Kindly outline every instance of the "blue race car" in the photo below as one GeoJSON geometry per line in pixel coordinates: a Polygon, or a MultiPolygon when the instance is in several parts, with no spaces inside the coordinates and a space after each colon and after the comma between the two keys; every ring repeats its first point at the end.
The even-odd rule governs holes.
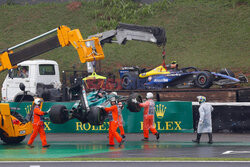
{"type": "Polygon", "coordinates": [[[121,80],[122,88],[127,90],[142,89],[159,89],[172,87],[181,88],[188,88],[192,87],[203,88],[209,88],[213,85],[225,86],[226,85],[234,85],[238,83],[243,83],[248,82],[247,78],[242,74],[239,75],[239,78],[235,78],[234,73],[230,70],[226,68],[217,73],[215,72],[211,72],[207,70],[202,71],[195,67],[188,67],[180,69],[176,68],[167,68],[162,65],[148,71],[145,69],[141,69],[137,67],[124,67],[119,71],[121,80]]]}

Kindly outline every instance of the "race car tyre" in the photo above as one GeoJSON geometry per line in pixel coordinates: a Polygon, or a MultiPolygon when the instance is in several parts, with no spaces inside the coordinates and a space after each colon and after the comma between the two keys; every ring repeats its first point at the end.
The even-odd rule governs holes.
{"type": "Polygon", "coordinates": [[[88,122],[87,119],[87,112],[82,110],[82,109],[71,108],[73,109],[70,111],[72,114],[72,118],[76,118],[77,119],[83,124],[88,122]]]}
{"type": "Polygon", "coordinates": [[[223,68],[225,69],[220,70],[219,73],[225,75],[230,76],[235,78],[235,74],[229,69],[223,68]]]}
{"type": "Polygon", "coordinates": [[[141,106],[140,108],[139,103],[142,103],[142,98],[138,93],[134,93],[130,95],[127,102],[127,108],[132,112],[138,112],[141,110],[141,106]],[[136,100],[137,102],[137,103],[135,102],[136,100]]]}
{"type": "Polygon", "coordinates": [[[94,106],[90,107],[90,110],[87,116],[87,118],[88,122],[92,125],[102,125],[104,121],[107,117],[107,113],[103,108],[95,107],[97,106],[94,106]]]}
{"type": "Polygon", "coordinates": [[[203,71],[199,73],[195,79],[195,85],[200,88],[210,88],[213,84],[213,77],[211,73],[207,71],[203,71]]]}
{"type": "Polygon", "coordinates": [[[130,90],[135,89],[135,85],[137,80],[137,76],[138,78],[137,74],[133,73],[127,73],[123,75],[121,82],[122,82],[121,84],[123,89],[128,90],[130,90]]]}
{"type": "Polygon", "coordinates": [[[58,124],[62,124],[68,121],[69,119],[69,113],[67,109],[64,105],[53,105],[50,110],[49,115],[50,121],[53,123],[58,124]]]}
{"type": "Polygon", "coordinates": [[[25,139],[26,135],[22,136],[14,137],[8,137],[6,133],[4,132],[2,132],[0,137],[3,142],[7,144],[17,144],[21,142],[25,139]]]}

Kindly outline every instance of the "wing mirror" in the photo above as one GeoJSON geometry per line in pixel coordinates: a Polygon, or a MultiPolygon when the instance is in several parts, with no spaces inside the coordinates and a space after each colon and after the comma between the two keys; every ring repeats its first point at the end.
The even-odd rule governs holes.
{"type": "Polygon", "coordinates": [[[22,83],[20,83],[19,86],[20,90],[25,91],[25,85],[22,83]]]}

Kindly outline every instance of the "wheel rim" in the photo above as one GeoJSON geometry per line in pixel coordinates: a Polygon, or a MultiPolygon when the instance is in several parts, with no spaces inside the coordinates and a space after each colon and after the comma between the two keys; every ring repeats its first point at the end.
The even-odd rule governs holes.
{"type": "Polygon", "coordinates": [[[198,77],[198,80],[199,84],[204,85],[206,82],[207,78],[203,75],[202,75],[198,77]]]}
{"type": "Polygon", "coordinates": [[[127,86],[128,86],[130,81],[128,77],[124,77],[122,83],[122,85],[127,86]]]}

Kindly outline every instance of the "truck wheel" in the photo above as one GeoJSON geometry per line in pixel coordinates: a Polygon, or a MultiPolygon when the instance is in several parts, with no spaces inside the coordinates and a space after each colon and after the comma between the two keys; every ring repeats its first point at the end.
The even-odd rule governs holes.
{"type": "Polygon", "coordinates": [[[225,69],[220,70],[219,73],[225,75],[230,76],[235,78],[235,74],[229,69],[223,68],[225,69]]]}
{"type": "Polygon", "coordinates": [[[14,100],[14,102],[20,102],[21,100],[24,101],[34,101],[34,97],[30,95],[24,95],[26,96],[21,95],[18,95],[14,100]]]}
{"type": "Polygon", "coordinates": [[[88,122],[92,125],[102,125],[106,118],[107,118],[107,114],[105,110],[101,108],[95,106],[91,106],[93,107],[90,107],[90,110],[87,116],[87,118],[88,122]]]}
{"type": "Polygon", "coordinates": [[[131,73],[127,73],[123,75],[122,79],[121,83],[122,81],[121,85],[122,83],[122,88],[128,90],[130,90],[134,88],[134,84],[135,84],[137,78],[136,74],[131,73]]]}
{"type": "Polygon", "coordinates": [[[128,99],[127,104],[128,105],[127,108],[132,112],[139,112],[141,110],[141,106],[140,108],[139,104],[140,103],[142,102],[142,98],[138,93],[134,93],[130,95],[128,99]],[[135,101],[135,98],[137,102],[140,102],[138,103],[133,102],[135,101]]]}
{"type": "Polygon", "coordinates": [[[199,73],[195,79],[195,85],[200,88],[210,88],[213,84],[213,77],[211,73],[207,71],[203,71],[199,73]]]}
{"type": "Polygon", "coordinates": [[[68,121],[69,119],[69,114],[67,108],[63,105],[53,105],[50,110],[49,115],[50,121],[53,123],[58,124],[62,124],[68,121]]]}
{"type": "Polygon", "coordinates": [[[4,143],[9,144],[17,144],[21,142],[25,139],[26,136],[11,137],[8,137],[6,133],[4,131],[1,135],[1,139],[4,143]]]}

